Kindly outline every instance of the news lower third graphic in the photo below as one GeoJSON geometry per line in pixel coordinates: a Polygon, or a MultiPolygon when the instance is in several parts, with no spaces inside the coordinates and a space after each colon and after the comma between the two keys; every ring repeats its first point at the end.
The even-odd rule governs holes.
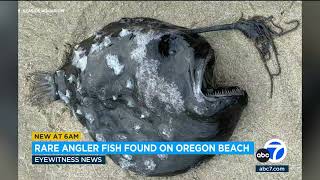
{"type": "MultiPolygon", "coordinates": [[[[264,163],[268,162],[273,163],[278,163],[284,160],[287,154],[287,148],[285,144],[282,140],[278,139],[271,139],[265,143],[264,148],[261,148],[257,150],[256,154],[256,158],[259,162],[264,163]]],[[[289,166],[287,165],[256,165],[256,172],[289,172],[289,166]]]]}
{"type": "Polygon", "coordinates": [[[32,158],[32,164],[104,164],[106,163],[105,156],[64,156],[50,155],[45,156],[41,156],[33,155],[32,158]]]}
{"type": "Polygon", "coordinates": [[[79,132],[32,132],[32,141],[64,141],[71,140],[76,141],[81,140],[81,133],[79,132]]]}
{"type": "Polygon", "coordinates": [[[240,155],[254,155],[254,143],[250,141],[227,142],[223,141],[213,142],[138,142],[89,142],[81,141],[81,133],[77,132],[32,132],[32,163],[35,164],[106,164],[105,155],[116,154],[128,155],[139,154],[152,154],[156,155],[161,154],[201,154],[212,155],[217,154],[240,155]]]}

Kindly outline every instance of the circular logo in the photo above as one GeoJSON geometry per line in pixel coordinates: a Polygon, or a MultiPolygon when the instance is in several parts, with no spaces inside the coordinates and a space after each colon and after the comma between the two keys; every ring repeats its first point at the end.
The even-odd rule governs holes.
{"type": "Polygon", "coordinates": [[[264,148],[267,149],[270,154],[269,162],[274,163],[280,162],[285,158],[287,153],[287,149],[284,142],[278,139],[272,139],[265,143],[265,145],[264,148]]]}
{"type": "Polygon", "coordinates": [[[270,154],[267,149],[262,148],[260,149],[256,152],[256,159],[260,162],[267,162],[269,160],[270,156],[270,154]]]}

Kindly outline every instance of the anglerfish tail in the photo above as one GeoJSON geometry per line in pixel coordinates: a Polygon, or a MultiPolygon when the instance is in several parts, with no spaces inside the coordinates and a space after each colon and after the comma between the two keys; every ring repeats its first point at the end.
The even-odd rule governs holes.
{"type": "Polygon", "coordinates": [[[57,93],[57,88],[55,84],[55,80],[54,75],[53,73],[41,72],[34,72],[29,75],[28,80],[29,80],[31,84],[30,88],[29,95],[28,94],[29,101],[32,105],[37,106],[52,102],[59,99],[59,97],[57,93]]]}

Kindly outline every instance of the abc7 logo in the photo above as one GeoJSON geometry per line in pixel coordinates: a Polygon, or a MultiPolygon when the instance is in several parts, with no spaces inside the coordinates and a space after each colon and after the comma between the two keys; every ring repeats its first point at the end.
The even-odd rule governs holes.
{"type": "Polygon", "coordinates": [[[278,139],[271,139],[265,144],[264,148],[259,149],[256,153],[256,157],[259,162],[265,162],[270,161],[268,162],[275,163],[280,162],[285,158],[287,153],[287,149],[283,141],[282,141],[278,139]]]}

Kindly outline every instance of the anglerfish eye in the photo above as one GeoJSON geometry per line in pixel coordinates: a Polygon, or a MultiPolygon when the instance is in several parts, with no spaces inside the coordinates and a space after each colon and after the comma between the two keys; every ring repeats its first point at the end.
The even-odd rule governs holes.
{"type": "Polygon", "coordinates": [[[172,41],[177,37],[173,37],[172,35],[166,35],[162,36],[158,46],[159,51],[162,56],[167,57],[170,55],[172,55],[176,54],[175,44],[172,41]]]}

